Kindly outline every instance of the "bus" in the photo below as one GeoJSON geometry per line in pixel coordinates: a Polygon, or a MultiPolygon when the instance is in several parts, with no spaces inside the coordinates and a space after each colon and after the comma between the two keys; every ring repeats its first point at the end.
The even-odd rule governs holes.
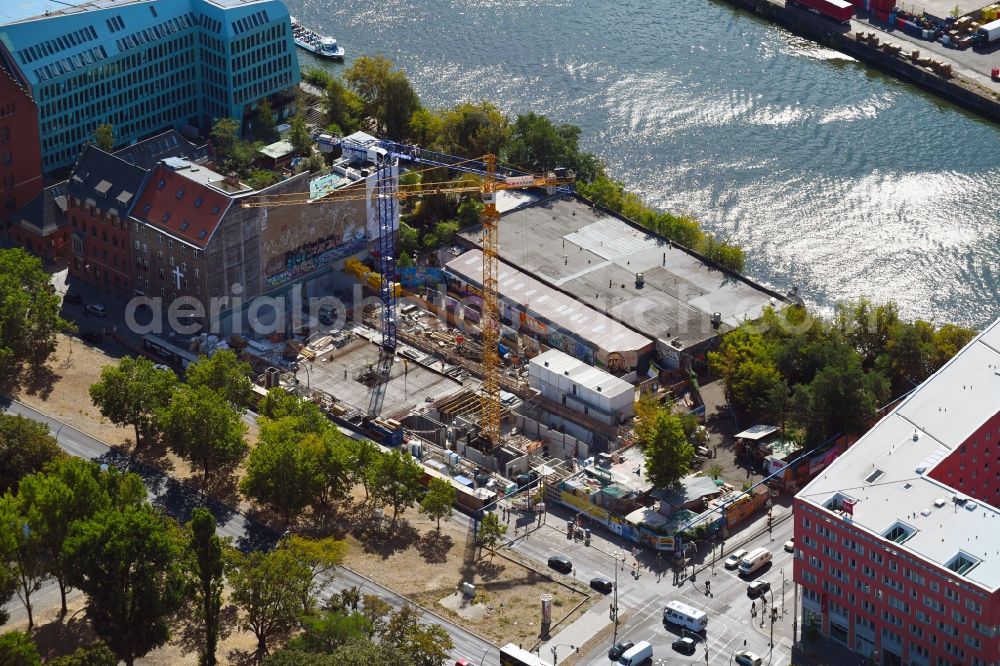
{"type": "Polygon", "coordinates": [[[186,369],[191,363],[198,361],[198,356],[189,351],[182,349],[167,342],[153,335],[148,334],[143,336],[143,347],[146,352],[156,356],[174,365],[186,369]]]}
{"type": "Polygon", "coordinates": [[[552,666],[549,662],[542,659],[525,650],[521,649],[513,644],[508,644],[500,648],[500,666],[552,666]]]}

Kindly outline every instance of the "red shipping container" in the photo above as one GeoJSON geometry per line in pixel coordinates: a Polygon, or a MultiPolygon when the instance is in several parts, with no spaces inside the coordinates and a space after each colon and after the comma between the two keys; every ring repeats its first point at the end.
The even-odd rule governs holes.
{"type": "Polygon", "coordinates": [[[795,0],[798,4],[815,12],[843,23],[849,22],[853,14],[853,5],[845,0],[795,0]]]}

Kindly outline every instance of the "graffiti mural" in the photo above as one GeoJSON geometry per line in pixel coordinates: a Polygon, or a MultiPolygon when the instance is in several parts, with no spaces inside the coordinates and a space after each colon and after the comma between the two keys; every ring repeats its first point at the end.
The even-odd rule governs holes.
{"type": "Polygon", "coordinates": [[[279,266],[279,271],[274,273],[268,270],[264,280],[265,289],[272,289],[302,277],[314,271],[325,267],[338,260],[359,252],[364,249],[366,243],[365,238],[360,237],[339,245],[328,246],[314,253],[290,252],[284,266],[279,266]]]}

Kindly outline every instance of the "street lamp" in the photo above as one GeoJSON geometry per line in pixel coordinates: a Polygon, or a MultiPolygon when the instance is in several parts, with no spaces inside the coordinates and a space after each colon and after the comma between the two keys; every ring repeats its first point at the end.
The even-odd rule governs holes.
{"type": "Polygon", "coordinates": [[[572,650],[578,652],[579,648],[569,644],[560,644],[549,646],[552,653],[553,661],[553,666],[554,666],[558,663],[557,650],[558,647],[568,647],[572,650]]]}
{"type": "Polygon", "coordinates": [[[64,426],[70,421],[76,420],[80,420],[82,417],[69,417],[60,421],[60,424],[55,434],[55,438],[58,440],[61,431],[64,426]]]}
{"type": "Polygon", "coordinates": [[[615,561],[613,566],[615,579],[614,584],[614,590],[613,603],[611,613],[614,624],[613,633],[613,644],[617,644],[618,616],[618,559],[619,553],[617,550],[613,555],[615,561]]]}

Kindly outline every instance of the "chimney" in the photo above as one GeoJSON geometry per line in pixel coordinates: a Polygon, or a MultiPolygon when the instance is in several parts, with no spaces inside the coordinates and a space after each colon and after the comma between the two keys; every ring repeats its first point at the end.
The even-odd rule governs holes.
{"type": "Polygon", "coordinates": [[[224,180],[225,184],[234,188],[238,188],[240,183],[238,175],[235,171],[230,171],[225,175],[224,180]]]}

